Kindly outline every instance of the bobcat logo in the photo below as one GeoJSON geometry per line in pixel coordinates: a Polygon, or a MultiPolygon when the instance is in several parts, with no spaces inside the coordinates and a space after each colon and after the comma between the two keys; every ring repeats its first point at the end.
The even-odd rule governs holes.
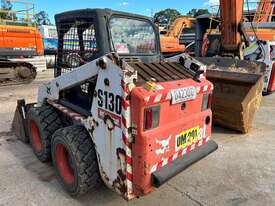
{"type": "Polygon", "coordinates": [[[156,150],[156,154],[159,155],[164,154],[169,151],[170,147],[169,144],[171,139],[171,135],[168,139],[160,141],[159,140],[155,140],[157,141],[155,142],[161,146],[160,149],[158,149],[156,150]]]}

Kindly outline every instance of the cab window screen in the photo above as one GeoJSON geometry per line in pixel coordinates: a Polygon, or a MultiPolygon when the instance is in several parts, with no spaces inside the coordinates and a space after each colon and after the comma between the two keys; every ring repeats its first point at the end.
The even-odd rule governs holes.
{"type": "Polygon", "coordinates": [[[155,32],[153,26],[149,22],[140,20],[126,18],[120,17],[113,17],[110,21],[110,27],[113,44],[117,53],[122,54],[152,54],[156,53],[156,45],[155,32]]]}

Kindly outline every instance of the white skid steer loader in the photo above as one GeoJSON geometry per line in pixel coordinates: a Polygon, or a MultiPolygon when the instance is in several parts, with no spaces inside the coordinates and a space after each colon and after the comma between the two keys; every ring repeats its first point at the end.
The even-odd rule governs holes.
{"type": "Polygon", "coordinates": [[[213,86],[205,77],[206,67],[186,54],[181,56],[173,62],[165,62],[161,61],[159,38],[157,29],[149,18],[141,16],[104,9],[87,9],[68,12],[56,15],[56,21],[59,38],[59,43],[57,61],[54,79],[47,84],[41,85],[38,92],[38,102],[34,104],[25,104],[24,100],[19,100],[14,122],[14,128],[17,134],[26,142],[30,141],[36,156],[43,162],[52,160],[59,180],[68,193],[73,196],[77,196],[95,188],[102,181],[110,188],[127,200],[148,194],[191,165],[216,150],[218,146],[211,138],[212,114],[210,106],[213,86]]]}

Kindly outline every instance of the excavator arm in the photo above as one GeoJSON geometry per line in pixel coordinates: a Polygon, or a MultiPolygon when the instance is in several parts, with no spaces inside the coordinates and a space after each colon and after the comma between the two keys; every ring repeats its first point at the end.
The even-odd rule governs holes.
{"type": "Polygon", "coordinates": [[[220,0],[221,24],[221,43],[222,49],[226,52],[232,52],[237,51],[241,44],[241,40],[240,25],[242,21],[243,13],[243,6],[244,0],[220,0]]]}
{"type": "Polygon", "coordinates": [[[176,19],[170,27],[166,35],[168,37],[172,37],[177,38],[179,39],[182,32],[184,28],[189,27],[193,26],[192,25],[192,22],[190,18],[184,17],[180,17],[176,19]]]}
{"type": "Polygon", "coordinates": [[[186,48],[184,45],[181,45],[179,40],[182,33],[183,29],[189,27],[189,29],[192,25],[192,21],[190,18],[184,17],[180,17],[176,19],[170,27],[166,35],[165,36],[161,36],[160,40],[161,44],[161,51],[165,57],[169,57],[174,55],[177,54],[184,52],[186,48]]]}
{"type": "Polygon", "coordinates": [[[271,15],[272,17],[273,13],[274,7],[274,2],[271,0],[261,0],[258,5],[256,13],[254,17],[253,22],[259,23],[268,22],[271,15]]]}

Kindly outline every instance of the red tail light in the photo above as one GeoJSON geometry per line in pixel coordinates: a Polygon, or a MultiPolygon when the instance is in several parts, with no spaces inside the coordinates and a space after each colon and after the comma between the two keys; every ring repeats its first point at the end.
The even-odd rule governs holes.
{"type": "Polygon", "coordinates": [[[153,113],[152,108],[149,108],[145,110],[145,130],[152,128],[153,117],[153,113]]]}
{"type": "Polygon", "coordinates": [[[159,126],[160,112],[160,106],[156,106],[154,107],[150,107],[145,109],[144,114],[144,130],[147,130],[155,128],[159,126]]]}

